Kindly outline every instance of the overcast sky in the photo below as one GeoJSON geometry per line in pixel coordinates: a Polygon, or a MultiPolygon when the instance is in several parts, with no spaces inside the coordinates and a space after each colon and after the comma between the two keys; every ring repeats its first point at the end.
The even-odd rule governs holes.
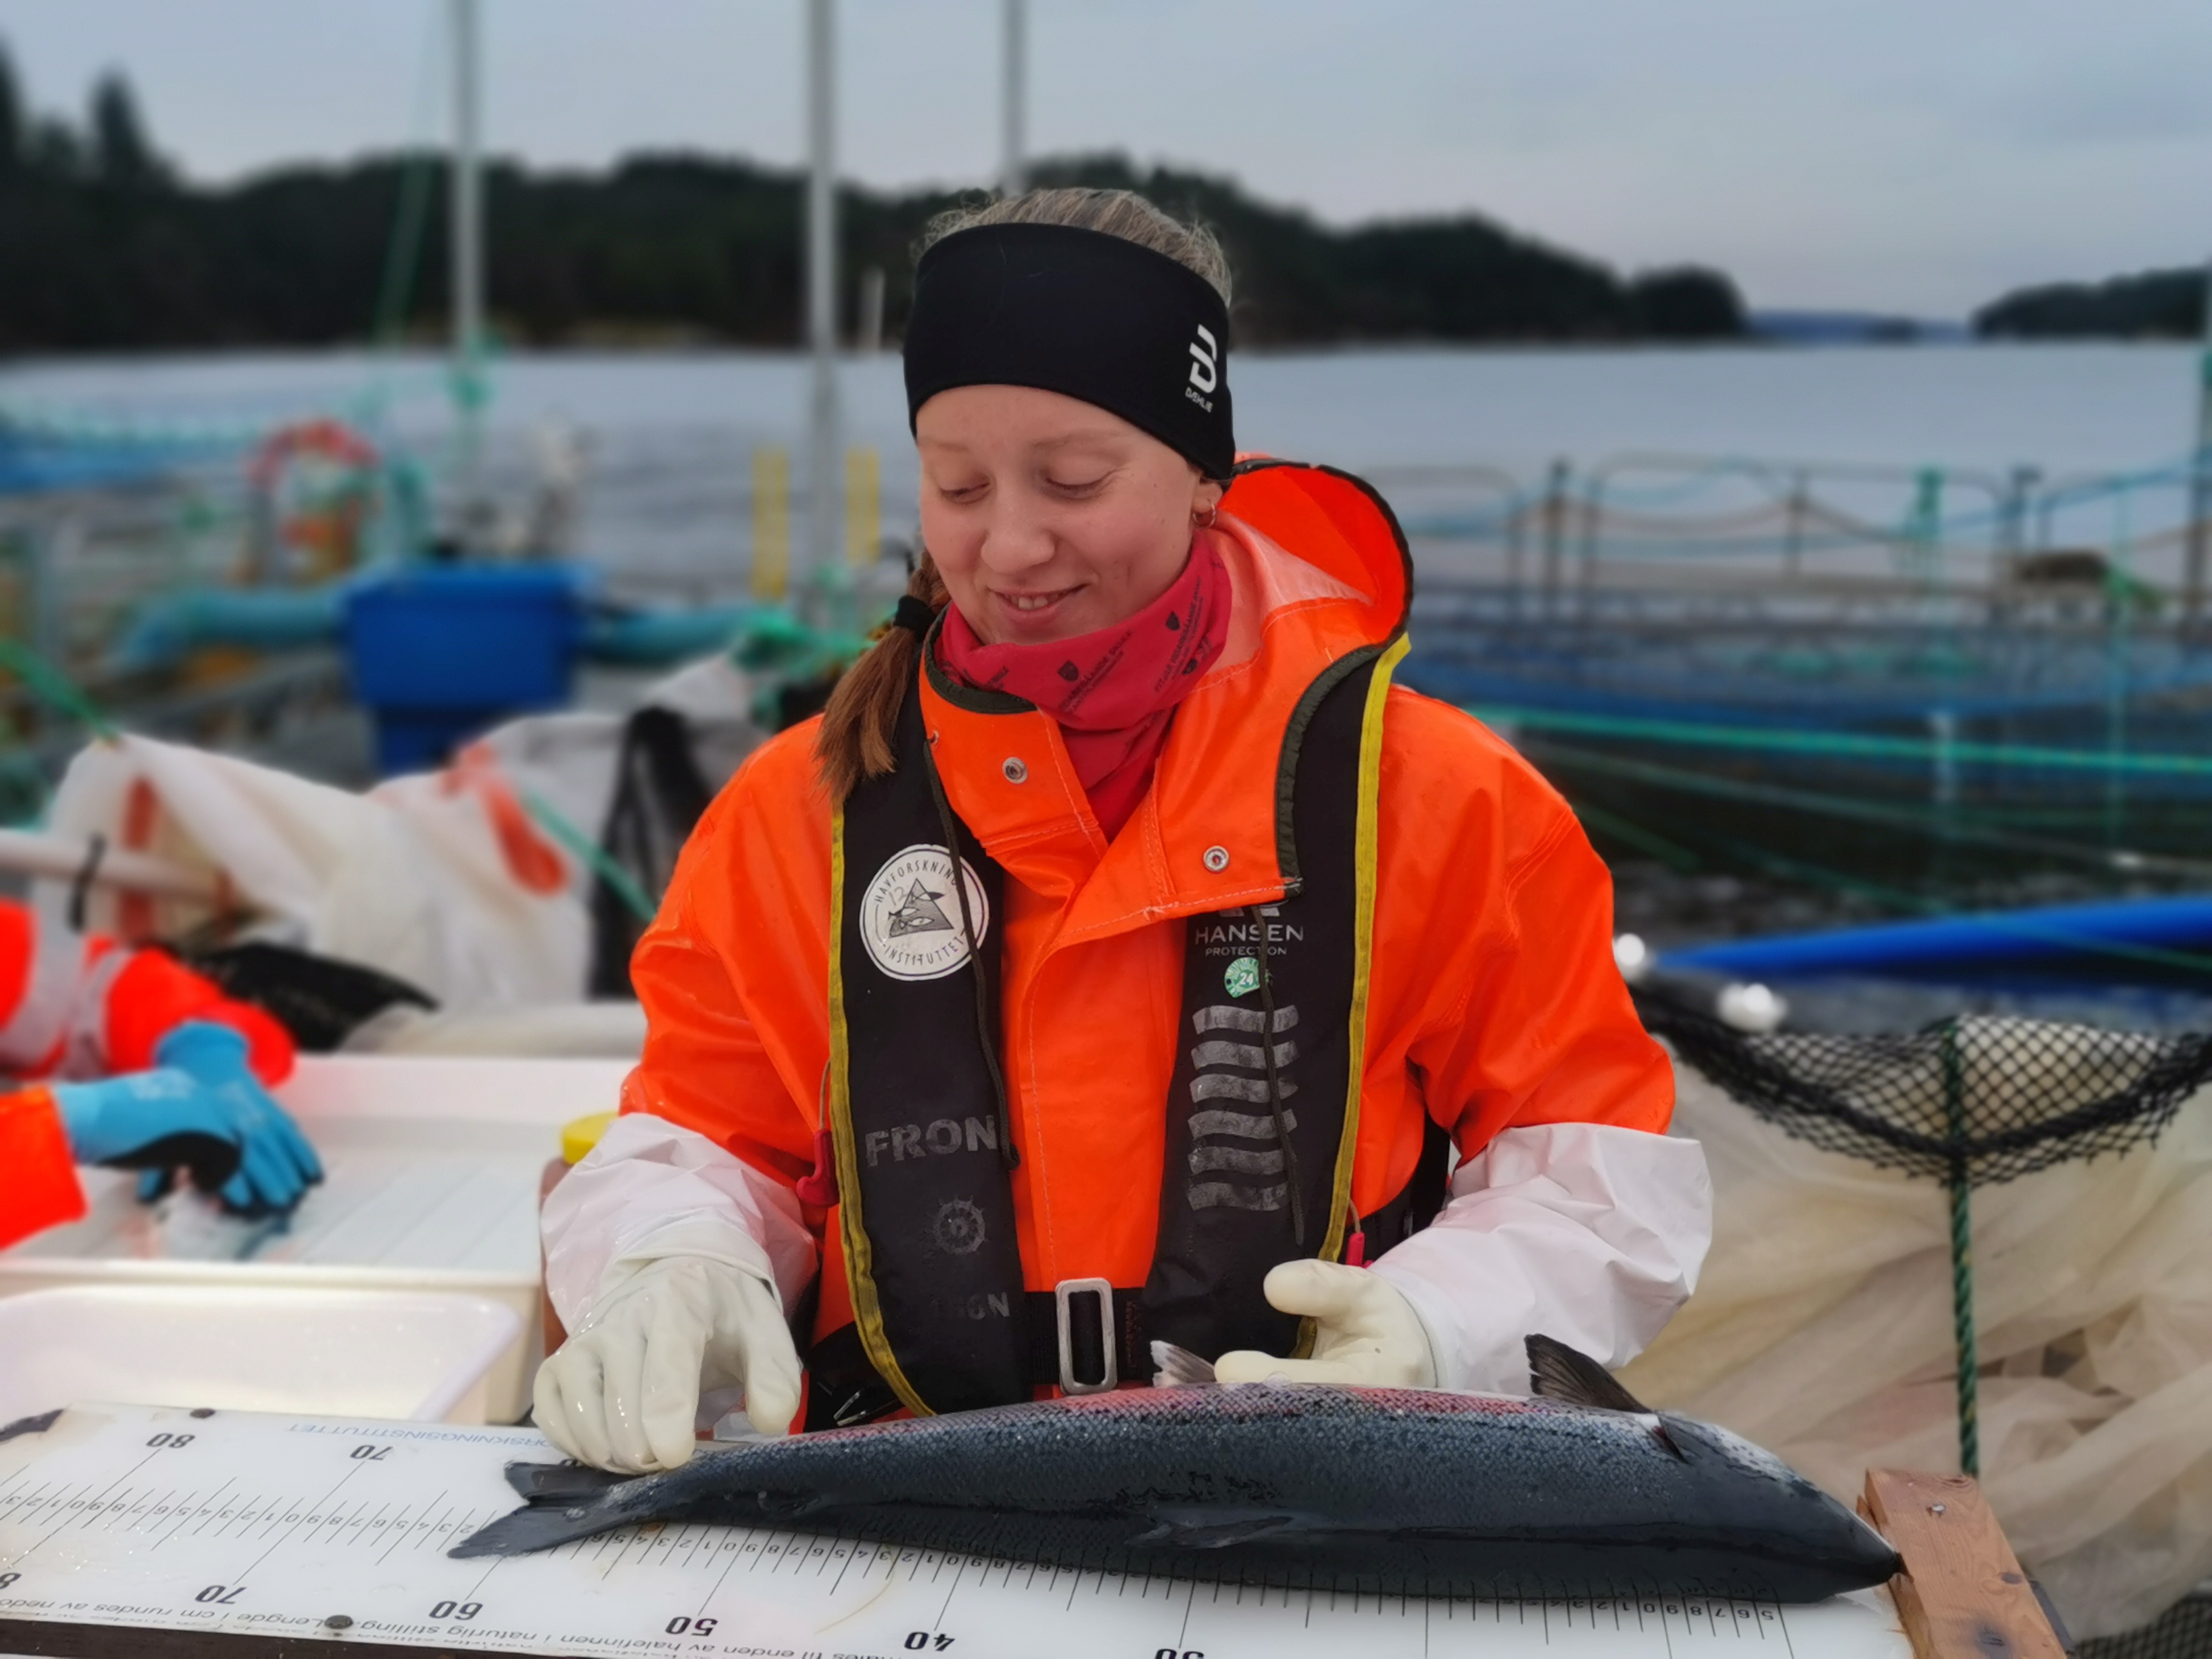
{"type": "MultiPolygon", "coordinates": [[[[1700,260],[1729,270],[1756,306],[1881,307],[1954,316],[2015,284],[2195,261],[2212,250],[2212,6],[2197,0],[1031,0],[1031,147],[1042,154],[1111,148],[1234,175],[1255,191],[1339,221],[1471,209],[1626,268],[1700,260]]],[[[222,179],[296,157],[339,157],[439,134],[437,0],[0,0],[0,31],[35,106],[76,111],[102,68],[131,75],[157,140],[197,177],[222,179]]],[[[801,0],[485,0],[488,141],[537,162],[595,163],[636,147],[687,146],[790,163],[801,153],[801,0]]],[[[872,185],[986,181],[997,163],[997,0],[840,0],[842,170],[872,185]]]]}

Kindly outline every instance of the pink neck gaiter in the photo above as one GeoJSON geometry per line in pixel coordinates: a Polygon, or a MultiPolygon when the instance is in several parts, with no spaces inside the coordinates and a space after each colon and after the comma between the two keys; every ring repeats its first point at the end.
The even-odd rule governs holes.
{"type": "Polygon", "coordinates": [[[1042,644],[984,644],[956,607],[950,607],[939,635],[939,662],[950,674],[971,687],[1004,691],[1034,703],[1058,721],[1070,759],[1109,840],[1120,831],[1147,791],[1177,702],[1221,653],[1226,637],[1232,587],[1217,543],[1219,532],[1199,530],[1182,574],[1152,605],[1121,623],[1073,639],[1042,644]]]}

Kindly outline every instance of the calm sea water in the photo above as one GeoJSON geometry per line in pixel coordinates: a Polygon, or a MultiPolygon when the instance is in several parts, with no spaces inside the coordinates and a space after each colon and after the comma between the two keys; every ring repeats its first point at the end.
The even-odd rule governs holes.
{"type": "MultiPolygon", "coordinates": [[[[1239,439],[1245,447],[1365,471],[1442,465],[1500,467],[1532,487],[1554,458],[1584,467],[1634,451],[2001,473],[2027,465],[2055,477],[2142,468],[2174,460],[2193,442],[2197,354],[2185,345],[2090,345],[1660,350],[1414,349],[1270,355],[1240,357],[1234,368],[1239,439]]],[[[578,550],[635,578],[697,586],[741,577],[750,540],[750,455],[760,445],[786,445],[803,470],[807,366],[793,356],[729,352],[508,355],[492,373],[491,451],[506,476],[526,474],[532,434],[563,424],[585,437],[590,459],[578,550]]],[[[254,423],[312,410],[352,411],[434,459],[452,429],[452,406],[435,358],[335,353],[183,356],[35,362],[0,368],[0,407],[147,420],[254,423]]],[[[839,371],[845,440],[881,453],[885,529],[910,526],[915,476],[895,356],[848,359],[839,371]]],[[[2174,510],[2171,499],[2140,508],[2152,521],[2174,510]]]]}

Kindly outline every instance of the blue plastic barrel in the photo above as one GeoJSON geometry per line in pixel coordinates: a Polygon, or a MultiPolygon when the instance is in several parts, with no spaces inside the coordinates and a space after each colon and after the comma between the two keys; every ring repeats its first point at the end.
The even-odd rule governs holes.
{"type": "Polygon", "coordinates": [[[580,574],[568,566],[523,567],[417,567],[355,589],[347,598],[345,628],[355,695],[376,719],[379,769],[386,775],[440,765],[459,743],[515,714],[564,706],[570,699],[574,660],[583,635],[580,574]]]}

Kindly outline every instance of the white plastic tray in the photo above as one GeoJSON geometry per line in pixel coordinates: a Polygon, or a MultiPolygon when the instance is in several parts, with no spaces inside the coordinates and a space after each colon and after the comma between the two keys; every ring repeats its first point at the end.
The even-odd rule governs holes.
{"type": "Polygon", "coordinates": [[[597,1060],[307,1056],[280,1095],[318,1146],[328,1176],[291,1217],[277,1224],[240,1221],[197,1194],[179,1194],[150,1208],[135,1202],[131,1176],[86,1170],[91,1212],[83,1221],[37,1236],[0,1255],[0,1295],[89,1285],[432,1291],[480,1297],[513,1308],[521,1327],[485,1380],[488,1419],[511,1422],[525,1412],[539,1349],[541,1260],[537,1222],[539,1186],[546,1162],[559,1154],[558,1126],[577,1116],[614,1108],[628,1062],[597,1060]]]}
{"type": "Polygon", "coordinates": [[[394,1290],[282,1289],[270,1286],[103,1285],[55,1288],[0,1299],[0,1425],[85,1399],[128,1400],[154,1406],[480,1424],[486,1419],[486,1377],[520,1334],[520,1317],[511,1307],[480,1297],[394,1290]]]}

